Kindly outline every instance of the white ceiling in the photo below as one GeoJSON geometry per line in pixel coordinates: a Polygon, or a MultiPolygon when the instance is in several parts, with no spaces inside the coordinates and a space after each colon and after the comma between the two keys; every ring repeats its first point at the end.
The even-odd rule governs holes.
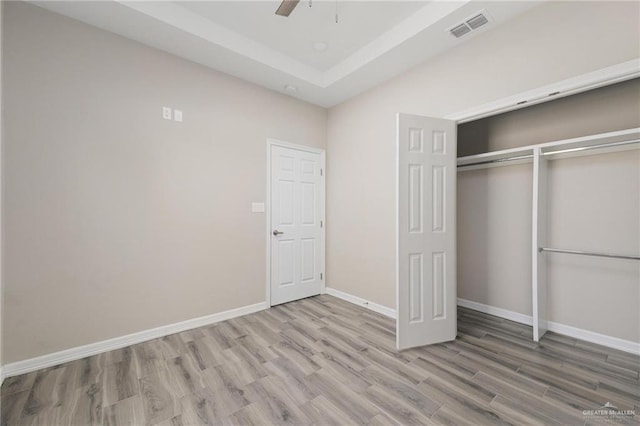
{"type": "Polygon", "coordinates": [[[130,1],[108,0],[104,1],[32,1],[41,7],[54,11],[277,91],[284,92],[287,85],[294,85],[298,91],[286,94],[326,107],[335,105],[395,75],[504,22],[526,11],[543,0],[519,1],[341,1],[337,2],[339,22],[335,22],[336,2],[332,0],[313,0],[311,8],[307,0],[302,0],[288,18],[274,15],[280,1],[130,1]],[[449,34],[448,29],[481,10],[486,11],[491,19],[489,24],[459,40],[449,34]],[[329,47],[322,53],[313,49],[314,42],[325,42],[329,47]]]}

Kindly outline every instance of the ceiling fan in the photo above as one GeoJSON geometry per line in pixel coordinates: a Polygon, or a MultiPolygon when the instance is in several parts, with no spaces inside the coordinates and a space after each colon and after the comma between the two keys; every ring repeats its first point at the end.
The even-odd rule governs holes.
{"type": "MultiPolygon", "coordinates": [[[[285,17],[288,17],[296,7],[300,0],[283,0],[277,9],[275,13],[277,15],[285,17]]],[[[338,0],[336,0],[335,19],[336,25],[339,21],[338,14],[338,0]]],[[[312,0],[309,0],[309,7],[313,6],[312,5],[312,0]]]]}
{"type": "Polygon", "coordinates": [[[283,0],[276,11],[275,14],[281,16],[288,17],[299,3],[299,0],[283,0]]]}

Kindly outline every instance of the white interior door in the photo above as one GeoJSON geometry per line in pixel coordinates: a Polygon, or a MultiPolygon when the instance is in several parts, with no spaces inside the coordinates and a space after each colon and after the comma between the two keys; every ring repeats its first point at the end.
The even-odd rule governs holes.
{"type": "Polygon", "coordinates": [[[271,145],[271,159],[270,246],[270,297],[271,306],[311,296],[320,294],[322,282],[322,223],[323,201],[321,166],[321,157],[320,153],[271,145]]]}
{"type": "Polygon", "coordinates": [[[398,151],[397,186],[397,329],[396,336],[398,349],[402,349],[454,340],[457,332],[456,269],[456,242],[455,238],[456,222],[456,125],[454,121],[402,114],[397,115],[397,147],[398,151]]]}

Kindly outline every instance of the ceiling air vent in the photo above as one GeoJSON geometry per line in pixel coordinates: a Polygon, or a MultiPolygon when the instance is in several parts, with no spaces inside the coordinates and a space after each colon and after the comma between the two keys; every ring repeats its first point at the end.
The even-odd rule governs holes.
{"type": "Polygon", "coordinates": [[[483,10],[466,19],[462,22],[455,26],[449,29],[450,33],[457,38],[459,38],[473,31],[474,31],[490,22],[489,15],[483,10]]]}
{"type": "Polygon", "coordinates": [[[461,37],[466,34],[470,32],[471,32],[471,30],[467,25],[463,24],[462,24],[450,29],[451,33],[457,38],[461,37]]]}
{"type": "Polygon", "coordinates": [[[485,24],[488,23],[488,18],[487,20],[486,16],[481,13],[466,21],[466,24],[473,30],[475,30],[485,24]]]}

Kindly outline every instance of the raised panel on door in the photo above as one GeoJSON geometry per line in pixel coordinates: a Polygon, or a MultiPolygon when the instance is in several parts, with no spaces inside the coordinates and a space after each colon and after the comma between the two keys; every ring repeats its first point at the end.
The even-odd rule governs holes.
{"type": "Polygon", "coordinates": [[[316,263],[317,255],[316,244],[317,240],[314,238],[303,238],[301,241],[301,280],[304,282],[312,281],[317,278],[316,269],[316,263]]]}
{"type": "Polygon", "coordinates": [[[322,232],[320,220],[321,216],[322,178],[320,171],[321,164],[320,154],[302,150],[272,145],[271,150],[271,249],[271,263],[270,304],[274,305],[318,294],[321,289],[321,244],[322,232]]]}
{"type": "Polygon", "coordinates": [[[317,211],[316,204],[316,184],[313,182],[301,182],[300,186],[301,188],[301,225],[312,226],[316,224],[316,215],[317,211]]]}
{"type": "Polygon", "coordinates": [[[409,233],[423,233],[423,220],[424,216],[423,209],[423,166],[419,164],[408,164],[409,176],[409,182],[408,184],[409,198],[408,202],[409,206],[409,233]]]}
{"type": "Polygon", "coordinates": [[[409,271],[408,275],[409,279],[409,323],[422,322],[424,319],[424,299],[423,295],[424,289],[424,274],[423,253],[410,253],[408,257],[409,263],[409,271]]]}
{"type": "Polygon", "coordinates": [[[281,287],[294,285],[294,278],[295,274],[294,267],[295,260],[294,257],[295,251],[294,244],[294,240],[290,239],[279,239],[277,242],[278,263],[277,286],[281,287]]]}
{"type": "Polygon", "coordinates": [[[279,179],[277,183],[278,188],[279,198],[276,221],[277,225],[281,227],[284,226],[290,226],[294,225],[294,184],[293,180],[279,179]]]}
{"type": "Polygon", "coordinates": [[[455,216],[456,149],[456,125],[452,121],[403,114],[399,114],[397,125],[397,185],[397,321],[396,332],[397,348],[402,349],[453,340],[456,335],[455,216]]]}
{"type": "Polygon", "coordinates": [[[446,285],[445,287],[446,279],[446,252],[432,252],[432,307],[431,311],[432,315],[432,319],[441,319],[446,318],[446,285]]]}

